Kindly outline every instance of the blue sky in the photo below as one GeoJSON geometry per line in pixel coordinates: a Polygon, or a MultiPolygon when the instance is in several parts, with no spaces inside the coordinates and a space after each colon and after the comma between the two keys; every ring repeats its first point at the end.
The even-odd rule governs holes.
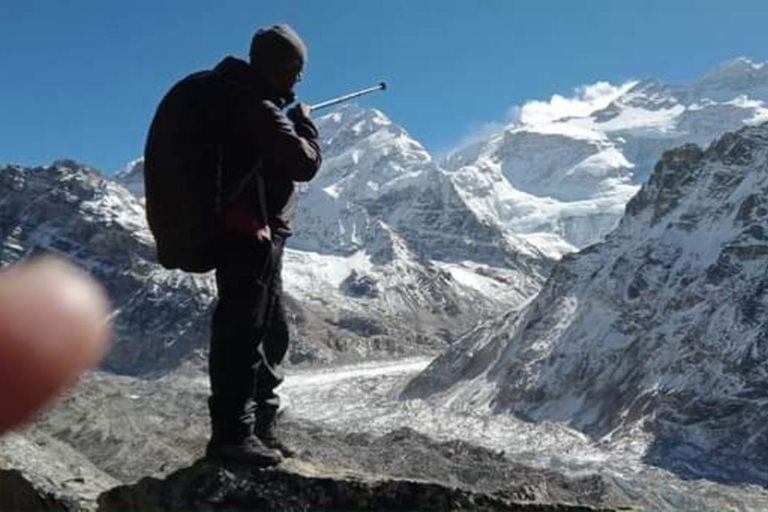
{"type": "Polygon", "coordinates": [[[214,66],[224,55],[245,56],[254,28],[281,22],[291,23],[307,42],[311,53],[304,80],[297,91],[301,99],[311,103],[386,80],[391,90],[365,98],[361,104],[380,108],[433,152],[444,152],[487,123],[503,121],[511,107],[535,99],[548,99],[553,93],[568,95],[578,86],[604,80],[618,84],[634,78],[654,77],[677,84],[697,78],[721,62],[739,56],[768,61],[768,1],[716,1],[490,0],[182,0],[120,1],[98,0],[2,0],[0,7],[0,162],[39,166],[64,157],[74,158],[111,173],[142,154],[146,131],[159,99],[176,80],[193,71],[214,66]]]}

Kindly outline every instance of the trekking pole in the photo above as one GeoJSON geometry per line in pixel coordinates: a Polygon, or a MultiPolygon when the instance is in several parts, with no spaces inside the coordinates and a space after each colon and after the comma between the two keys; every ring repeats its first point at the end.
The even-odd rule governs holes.
{"type": "Polygon", "coordinates": [[[355,92],[319,103],[314,105],[310,105],[309,108],[310,112],[335,105],[366,94],[381,90],[386,90],[386,83],[382,82],[376,86],[355,92]]]}

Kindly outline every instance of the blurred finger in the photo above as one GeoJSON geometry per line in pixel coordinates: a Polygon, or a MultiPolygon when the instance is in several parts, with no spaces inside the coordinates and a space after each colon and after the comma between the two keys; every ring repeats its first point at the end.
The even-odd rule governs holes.
{"type": "Polygon", "coordinates": [[[74,382],[81,372],[98,361],[104,352],[109,333],[107,318],[109,306],[105,293],[93,279],[72,265],[56,259],[46,258],[29,263],[14,265],[0,272],[0,433],[31,418],[36,411],[66,386],[74,382]]]}

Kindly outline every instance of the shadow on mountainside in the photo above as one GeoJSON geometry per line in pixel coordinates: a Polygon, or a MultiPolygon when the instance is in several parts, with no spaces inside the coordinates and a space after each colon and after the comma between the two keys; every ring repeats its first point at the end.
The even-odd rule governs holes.
{"type": "Polygon", "coordinates": [[[768,436],[765,432],[755,435],[739,427],[738,423],[747,424],[747,419],[736,416],[725,419],[713,416],[709,421],[714,424],[707,429],[665,421],[665,413],[661,412],[656,420],[656,434],[643,459],[644,463],[669,471],[684,480],[692,481],[705,480],[728,485],[756,485],[768,488],[768,459],[765,455],[768,436]],[[765,438],[760,443],[759,437],[765,438]],[[731,424],[726,427],[723,423],[731,424]]]}

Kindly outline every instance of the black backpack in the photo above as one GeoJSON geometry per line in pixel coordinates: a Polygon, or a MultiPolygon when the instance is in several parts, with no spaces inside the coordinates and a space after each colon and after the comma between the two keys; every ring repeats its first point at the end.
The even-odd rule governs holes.
{"type": "Polygon", "coordinates": [[[202,71],[182,79],[168,92],[159,105],[150,128],[145,149],[144,173],[147,221],[156,241],[158,261],[167,269],[180,269],[190,272],[207,272],[215,267],[217,241],[221,235],[222,219],[221,179],[224,135],[226,131],[228,86],[216,71],[202,71]]]}

